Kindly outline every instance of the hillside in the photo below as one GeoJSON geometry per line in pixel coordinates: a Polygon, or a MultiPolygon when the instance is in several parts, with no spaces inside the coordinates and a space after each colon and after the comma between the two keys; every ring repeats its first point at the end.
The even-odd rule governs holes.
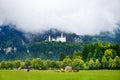
{"type": "Polygon", "coordinates": [[[43,59],[54,59],[58,60],[59,56],[61,52],[65,53],[65,55],[72,55],[75,50],[77,50],[82,51],[84,43],[85,44],[89,44],[101,42],[105,43],[108,42],[120,44],[120,29],[116,29],[114,34],[109,32],[102,32],[98,35],[78,35],[74,33],[69,33],[57,30],[58,29],[51,29],[47,31],[40,33],[26,33],[19,30],[14,27],[16,26],[12,26],[6,25],[8,26],[1,26],[0,29],[0,60],[7,60],[22,59],[20,60],[27,58],[41,57],[43,59]],[[61,35],[62,32],[66,37],[67,41],[66,43],[58,42],[50,42],[44,40],[48,40],[49,35],[53,37],[54,38],[61,35]]]}

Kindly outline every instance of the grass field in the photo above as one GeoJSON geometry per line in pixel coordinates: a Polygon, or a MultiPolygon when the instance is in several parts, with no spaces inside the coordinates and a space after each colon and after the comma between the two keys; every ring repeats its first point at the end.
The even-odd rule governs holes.
{"type": "Polygon", "coordinates": [[[40,70],[33,70],[29,72],[22,70],[0,70],[0,80],[120,80],[120,70],[82,70],[78,72],[57,72],[45,70],[44,71],[40,70]]]}

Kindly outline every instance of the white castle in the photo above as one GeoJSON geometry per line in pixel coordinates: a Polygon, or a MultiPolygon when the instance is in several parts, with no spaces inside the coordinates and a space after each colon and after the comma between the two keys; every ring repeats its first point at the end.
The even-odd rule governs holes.
{"type": "Polygon", "coordinates": [[[56,38],[55,40],[55,38],[51,38],[51,36],[49,36],[48,41],[52,41],[61,42],[66,42],[66,37],[63,36],[63,33],[61,33],[61,36],[56,38]]]}

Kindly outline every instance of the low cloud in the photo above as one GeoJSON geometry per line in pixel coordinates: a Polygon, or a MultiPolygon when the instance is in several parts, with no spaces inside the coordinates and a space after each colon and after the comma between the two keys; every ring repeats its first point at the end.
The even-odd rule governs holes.
{"type": "Polygon", "coordinates": [[[66,31],[74,32],[78,34],[97,34],[102,31],[111,31],[117,27],[120,22],[120,0],[0,0],[0,25],[8,24],[12,24],[16,25],[18,29],[28,32],[41,32],[48,29],[53,28],[54,28],[66,31]]]}

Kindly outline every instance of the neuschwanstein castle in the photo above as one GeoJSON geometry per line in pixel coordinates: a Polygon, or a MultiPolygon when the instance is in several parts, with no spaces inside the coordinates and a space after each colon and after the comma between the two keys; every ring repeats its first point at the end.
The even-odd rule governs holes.
{"type": "Polygon", "coordinates": [[[66,37],[62,35],[64,34],[62,33],[61,32],[61,36],[56,38],[57,39],[50,37],[52,36],[49,36],[48,41],[52,41],[61,42],[66,42],[66,37]]]}

